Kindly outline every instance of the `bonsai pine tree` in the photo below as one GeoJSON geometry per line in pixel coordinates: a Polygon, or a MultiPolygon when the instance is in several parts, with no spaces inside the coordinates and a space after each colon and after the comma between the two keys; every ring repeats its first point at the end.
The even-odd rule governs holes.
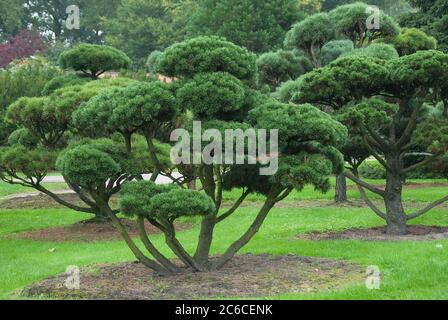
{"type": "MultiPolygon", "coordinates": [[[[166,50],[159,62],[159,73],[175,77],[179,80],[169,85],[155,83],[134,85],[99,95],[79,108],[74,115],[74,123],[81,128],[95,128],[107,135],[121,134],[130,144],[128,151],[136,149],[135,138],[141,136],[145,138],[148,154],[154,167],[150,181],[139,180],[124,182],[120,196],[120,209],[125,215],[136,218],[146,253],[136,245],[112,210],[104,202],[102,208],[121,233],[128,246],[141,263],[161,274],[169,274],[181,271],[180,267],[164,256],[151,240],[144,227],[144,222],[148,221],[165,235],[166,244],[185,266],[195,271],[219,270],[257,233],[274,205],[285,198],[295,189],[301,190],[305,185],[310,184],[323,191],[329,188],[329,175],[342,170],[342,156],[335,147],[344,143],[347,133],[346,128],[327,114],[310,105],[285,104],[263,96],[254,89],[256,73],[256,57],[246,50],[231,43],[215,37],[200,37],[174,45],[166,50]],[[172,169],[164,167],[163,155],[154,145],[161,127],[168,126],[177,120],[180,113],[190,114],[190,120],[201,121],[203,130],[210,128],[223,133],[228,129],[279,129],[279,170],[272,176],[260,176],[261,164],[219,164],[224,162],[207,163],[204,159],[198,164],[178,163],[175,167],[182,173],[188,172],[183,179],[173,179],[173,185],[162,186],[153,183],[160,174],[169,176],[172,169]],[[245,199],[250,193],[260,193],[266,198],[251,226],[219,257],[211,259],[210,253],[215,227],[234,214],[245,199]],[[174,222],[182,216],[199,216],[203,220],[195,252],[188,252],[177,237],[174,222]],[[237,188],[241,191],[241,196],[228,211],[222,209],[223,191],[237,188]],[[200,179],[204,191],[187,190],[188,179],[200,179]]],[[[105,176],[115,176],[117,167],[106,156],[81,145],[82,150],[70,149],[60,162],[70,181],[83,184],[83,188],[90,191],[98,204],[104,198],[95,196],[104,190],[105,176]],[[99,160],[109,171],[97,181],[91,179],[88,170],[78,169],[80,161],[86,162],[84,154],[99,160]]],[[[184,126],[188,130],[192,125],[188,120],[184,126]]]]}
{"type": "Polygon", "coordinates": [[[97,191],[101,183],[103,201],[108,201],[113,194],[117,193],[122,182],[133,177],[136,172],[131,170],[133,166],[141,169],[142,165],[131,165],[132,161],[127,156],[125,144],[108,140],[101,141],[79,140],[72,118],[74,111],[103,90],[107,90],[128,85],[134,81],[124,79],[95,81],[82,85],[70,86],[57,90],[50,96],[34,98],[21,98],[10,106],[7,115],[10,121],[20,128],[18,132],[13,133],[10,138],[11,146],[2,148],[0,159],[0,178],[7,183],[20,185],[32,188],[45,194],[60,204],[79,212],[91,213],[98,220],[106,219],[104,212],[89,192],[88,186],[97,191]],[[47,189],[42,183],[47,174],[57,168],[61,170],[64,177],[69,186],[78,196],[83,205],[72,203],[65,200],[57,194],[47,189]],[[75,148],[82,159],[74,160],[74,152],[66,152],[67,145],[70,149],[75,148]],[[95,178],[96,182],[91,184],[89,178],[79,179],[81,173],[95,178]],[[93,156],[99,156],[98,162],[91,161],[93,156]],[[104,176],[110,173],[107,178],[107,185],[104,176]],[[76,168],[69,166],[76,164],[76,168]]]}
{"type": "Polygon", "coordinates": [[[276,52],[269,52],[262,55],[257,59],[257,63],[259,74],[261,84],[267,85],[272,89],[270,90],[277,88],[280,84],[289,80],[294,80],[314,68],[308,58],[293,51],[280,50],[276,52]]]}
{"type": "Polygon", "coordinates": [[[409,173],[442,157],[448,150],[447,136],[448,122],[447,117],[438,119],[436,127],[424,113],[424,104],[437,104],[444,99],[448,70],[448,55],[438,51],[429,50],[387,61],[369,57],[349,56],[338,59],[328,66],[305,75],[300,83],[295,99],[298,103],[309,102],[332,110],[351,124],[351,128],[361,133],[363,144],[387,171],[386,186],[385,190],[371,185],[355,175],[348,173],[346,175],[364,189],[379,195],[384,200],[385,212],[376,206],[364,195],[367,202],[374,212],[387,222],[387,233],[392,234],[407,234],[407,222],[428,212],[436,206],[448,201],[448,196],[441,199],[414,213],[405,212],[402,198],[403,182],[409,173]],[[427,147],[427,152],[431,155],[419,163],[405,167],[404,157],[416,144],[427,147]]]}
{"type": "Polygon", "coordinates": [[[59,59],[59,62],[62,68],[69,68],[76,71],[80,71],[84,74],[96,79],[102,74],[108,71],[124,69],[130,67],[131,61],[127,55],[121,51],[115,48],[103,45],[80,44],[62,53],[59,59]]]}
{"type": "Polygon", "coordinates": [[[368,45],[374,40],[388,38],[392,38],[398,35],[400,31],[398,24],[390,17],[380,10],[378,25],[380,29],[373,28],[368,24],[373,13],[367,4],[360,2],[356,2],[356,3],[344,5],[338,7],[332,10],[329,14],[334,24],[337,33],[342,35],[351,40],[355,45],[358,48],[364,47],[368,45]]]}
{"type": "Polygon", "coordinates": [[[315,67],[320,67],[320,55],[323,46],[330,41],[335,39],[336,35],[333,22],[327,13],[320,13],[308,17],[304,20],[294,25],[290,31],[286,35],[284,45],[288,48],[302,50],[308,57],[315,67]]]}

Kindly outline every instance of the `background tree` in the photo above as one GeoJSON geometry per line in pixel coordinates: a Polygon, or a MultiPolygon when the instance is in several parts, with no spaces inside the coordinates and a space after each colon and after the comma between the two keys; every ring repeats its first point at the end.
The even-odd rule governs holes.
{"type": "Polygon", "coordinates": [[[320,12],[321,11],[324,0],[300,0],[299,3],[299,7],[300,9],[308,14],[315,14],[320,12]]]}
{"type": "Polygon", "coordinates": [[[23,29],[24,25],[23,20],[24,14],[23,1],[13,0],[0,0],[0,6],[2,9],[0,13],[0,43],[7,40],[9,38],[16,35],[19,31],[23,29]]]}
{"type": "Polygon", "coordinates": [[[227,0],[223,1],[211,0],[199,0],[198,7],[192,18],[191,30],[193,35],[213,35],[223,37],[236,44],[245,47],[251,51],[258,53],[273,51],[281,48],[283,39],[286,33],[294,23],[303,19],[304,15],[299,9],[298,1],[294,0],[270,0],[266,1],[248,0],[227,0]]]}
{"type": "Polygon", "coordinates": [[[430,50],[437,49],[437,40],[433,37],[427,35],[424,31],[414,28],[404,28],[398,36],[391,41],[394,46],[397,50],[400,56],[409,55],[417,52],[423,50],[430,50]]]}
{"type": "Polygon", "coordinates": [[[329,42],[322,47],[320,60],[321,60],[320,64],[324,67],[341,56],[354,50],[354,43],[350,40],[334,40],[329,42]]]}
{"type": "Polygon", "coordinates": [[[131,60],[121,51],[112,47],[99,45],[80,44],[73,48],[62,53],[59,61],[62,68],[70,68],[90,76],[94,79],[96,79],[102,74],[107,71],[125,69],[131,66],[131,60]]]}
{"type": "Polygon", "coordinates": [[[9,135],[16,129],[15,125],[9,122],[4,119],[8,106],[21,97],[36,97],[41,96],[41,92],[48,81],[59,74],[60,71],[49,65],[44,59],[29,59],[16,64],[10,64],[8,68],[0,71],[0,145],[6,144],[9,135]]]}
{"type": "Polygon", "coordinates": [[[336,8],[329,13],[337,32],[343,35],[352,41],[358,48],[366,46],[376,39],[394,37],[399,34],[399,26],[393,19],[382,11],[380,11],[380,19],[379,23],[380,27],[378,30],[371,29],[368,24],[369,18],[373,13],[365,3],[357,2],[357,3],[340,6],[336,8]]]}
{"type": "Polygon", "coordinates": [[[186,25],[191,14],[195,6],[195,2],[184,0],[124,0],[120,4],[117,10],[116,16],[112,18],[105,18],[103,24],[106,34],[106,43],[121,49],[133,59],[138,66],[142,66],[145,64],[148,54],[156,50],[162,50],[175,42],[183,40],[187,31],[186,25]]]}
{"type": "Polygon", "coordinates": [[[100,43],[104,40],[105,32],[101,25],[101,20],[105,18],[110,18],[114,16],[119,2],[118,0],[100,0],[96,1],[80,0],[75,3],[68,0],[18,0],[24,3],[24,25],[31,25],[45,35],[49,37],[49,39],[64,42],[79,42],[100,43]],[[80,29],[72,30],[67,29],[65,23],[68,16],[66,10],[69,5],[77,5],[80,10],[80,29]]]}
{"type": "Polygon", "coordinates": [[[322,69],[316,70],[304,76],[300,83],[299,92],[295,99],[300,102],[312,102],[338,111],[361,132],[364,145],[387,171],[385,190],[373,186],[353,175],[346,175],[359,185],[362,192],[366,189],[380,196],[385,201],[386,213],[377,207],[362,193],[367,203],[378,216],[386,220],[388,234],[406,234],[408,221],[424,214],[443,202],[448,201],[448,196],[412,214],[406,214],[402,201],[402,188],[403,182],[409,173],[441,157],[447,151],[446,135],[447,119],[440,119],[437,129],[419,135],[419,128],[425,126],[425,119],[422,115],[424,103],[438,103],[443,95],[448,68],[448,56],[438,51],[420,51],[415,54],[388,61],[373,58],[352,56],[341,58],[322,69]],[[416,137],[425,138],[425,143],[419,143],[428,147],[427,151],[432,155],[420,162],[409,167],[404,166],[403,159],[413,145],[416,137]]]}
{"type": "Polygon", "coordinates": [[[0,45],[0,69],[5,67],[14,60],[18,60],[31,57],[37,53],[42,52],[47,48],[47,44],[43,40],[39,33],[37,31],[24,29],[15,36],[8,39],[6,43],[0,45]]]}
{"type": "Polygon", "coordinates": [[[378,7],[382,10],[387,14],[393,17],[397,17],[405,13],[411,12],[412,8],[408,0],[365,0],[361,1],[357,0],[324,0],[322,7],[322,11],[330,11],[341,5],[350,4],[357,2],[363,2],[369,5],[373,5],[378,7]]]}
{"type": "MultiPolygon", "coordinates": [[[[27,140],[34,143],[25,147],[23,143],[16,143],[2,149],[2,154],[0,158],[0,178],[7,183],[20,185],[32,188],[47,195],[60,204],[79,212],[91,213],[98,220],[103,221],[106,217],[99,203],[95,202],[89,189],[75,179],[70,179],[72,172],[88,172],[93,176],[104,177],[104,173],[96,172],[95,167],[87,167],[93,163],[90,159],[92,155],[101,155],[105,162],[112,164],[111,158],[114,162],[113,167],[120,169],[116,175],[108,177],[107,184],[102,180],[93,186],[97,190],[102,187],[101,200],[108,202],[111,196],[116,193],[124,180],[132,178],[134,173],[128,168],[133,168],[129,159],[119,150],[126,150],[123,142],[103,141],[98,142],[86,140],[77,141],[75,128],[72,124],[72,114],[79,106],[88,101],[103,90],[111,89],[128,85],[133,82],[125,79],[92,81],[84,85],[70,86],[59,89],[49,96],[39,97],[21,97],[8,108],[8,118],[15,126],[26,130],[27,140]],[[74,204],[65,200],[42,185],[42,181],[49,172],[56,168],[62,170],[65,179],[71,189],[77,194],[83,205],[74,204]],[[65,157],[67,145],[70,145],[69,150],[73,148],[81,148],[79,153],[85,155],[84,162],[78,163],[77,169],[65,172],[65,160],[73,158],[73,153],[65,157]]],[[[20,142],[21,138],[16,138],[19,133],[14,133],[9,142],[20,142]]]]}
{"type": "Polygon", "coordinates": [[[315,67],[320,67],[320,56],[322,47],[328,42],[334,39],[336,35],[334,31],[334,25],[328,14],[324,13],[314,15],[310,16],[303,21],[294,25],[290,31],[286,34],[285,43],[284,42],[285,47],[301,50],[306,53],[306,54],[315,67]]]}
{"type": "Polygon", "coordinates": [[[266,53],[260,56],[257,60],[257,64],[259,72],[260,83],[270,86],[271,90],[276,88],[283,82],[296,79],[305,73],[311,71],[313,67],[308,58],[293,51],[279,50],[280,51],[266,53]]]}
{"type": "Polygon", "coordinates": [[[400,18],[399,21],[402,26],[410,28],[419,28],[437,39],[438,43],[438,48],[444,52],[448,52],[448,39],[447,35],[448,25],[448,7],[444,1],[432,0],[428,1],[416,0],[410,0],[411,5],[419,11],[415,12],[404,13],[400,18]]]}

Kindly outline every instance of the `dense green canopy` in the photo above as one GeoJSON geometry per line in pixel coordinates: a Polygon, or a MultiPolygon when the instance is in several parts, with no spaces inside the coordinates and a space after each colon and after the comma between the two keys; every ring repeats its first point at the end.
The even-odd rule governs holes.
{"type": "Polygon", "coordinates": [[[256,56],[245,49],[238,46],[221,38],[215,37],[198,37],[174,45],[165,51],[159,62],[159,72],[167,76],[176,77],[192,77],[198,73],[215,72],[227,72],[241,80],[248,80],[253,81],[256,74],[256,56]]]}
{"type": "Polygon", "coordinates": [[[91,77],[96,78],[105,72],[113,70],[118,71],[130,67],[132,61],[123,52],[113,47],[101,45],[79,44],[73,48],[63,52],[59,58],[59,62],[62,68],[70,68],[76,71],[80,71],[91,76],[91,77]]]}
{"type": "Polygon", "coordinates": [[[287,34],[285,40],[285,47],[298,49],[304,51],[315,66],[319,66],[319,58],[322,47],[328,42],[334,39],[336,35],[333,22],[327,13],[321,13],[310,16],[303,21],[296,24],[292,28],[287,34]]]}
{"type": "Polygon", "coordinates": [[[305,14],[300,11],[298,2],[295,0],[266,0],[262,1],[256,0],[199,0],[198,7],[192,18],[191,28],[193,35],[214,35],[223,37],[232,42],[238,45],[246,48],[253,52],[260,53],[276,50],[281,48],[283,38],[292,25],[303,18],[305,14]]]}
{"type": "Polygon", "coordinates": [[[275,89],[283,82],[296,79],[307,72],[312,70],[313,67],[309,59],[302,54],[293,51],[279,50],[280,51],[266,53],[260,56],[257,61],[257,64],[259,72],[259,79],[261,83],[270,86],[271,89],[275,89]]]}
{"type": "Polygon", "coordinates": [[[369,18],[374,14],[367,4],[360,2],[356,3],[339,6],[330,12],[330,16],[336,29],[336,32],[343,35],[354,42],[356,47],[364,47],[376,39],[383,38],[389,38],[397,36],[400,31],[398,24],[392,18],[381,11],[380,14],[379,29],[376,30],[369,25],[369,18]]]}

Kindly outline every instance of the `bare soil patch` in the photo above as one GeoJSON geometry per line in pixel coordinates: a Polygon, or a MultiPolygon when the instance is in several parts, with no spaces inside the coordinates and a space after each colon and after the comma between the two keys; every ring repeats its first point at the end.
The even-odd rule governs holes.
{"type": "Polygon", "coordinates": [[[425,241],[447,239],[448,237],[448,227],[447,227],[413,225],[408,227],[408,234],[400,236],[392,236],[386,234],[386,227],[378,227],[367,229],[351,229],[340,232],[316,232],[300,235],[296,238],[300,239],[316,241],[327,240],[354,240],[377,241],[425,241]]]}
{"type": "Polygon", "coordinates": [[[283,256],[260,255],[256,256],[248,254],[236,257],[221,270],[212,272],[196,273],[186,270],[181,274],[165,277],[159,276],[149,269],[138,263],[127,263],[108,265],[99,265],[81,269],[80,290],[68,290],[65,285],[67,275],[63,274],[32,285],[25,289],[21,294],[26,297],[41,297],[61,299],[106,299],[161,300],[182,299],[186,300],[206,298],[223,298],[240,297],[245,298],[277,295],[287,293],[314,292],[339,288],[348,284],[363,282],[364,274],[359,266],[350,263],[325,259],[301,257],[293,255],[283,256]]]}
{"type": "MultiPolygon", "coordinates": [[[[106,241],[121,240],[121,236],[114,226],[106,222],[92,222],[88,221],[74,224],[74,225],[56,228],[38,230],[16,234],[15,236],[22,239],[37,241],[58,242],[70,241],[81,242],[106,241]]],[[[125,227],[131,236],[138,236],[138,229],[135,221],[127,219],[121,219],[122,223],[125,227]]],[[[146,222],[145,226],[148,234],[161,234],[160,230],[146,222]]],[[[181,223],[176,223],[176,231],[181,231],[190,228],[193,224],[181,223]]]]}

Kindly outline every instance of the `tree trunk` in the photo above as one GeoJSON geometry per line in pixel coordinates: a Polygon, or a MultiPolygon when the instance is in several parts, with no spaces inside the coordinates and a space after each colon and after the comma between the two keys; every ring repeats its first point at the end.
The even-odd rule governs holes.
{"type": "Polygon", "coordinates": [[[348,201],[347,192],[347,187],[346,176],[343,174],[341,174],[336,177],[335,200],[336,203],[344,203],[348,201]]]}
{"type": "Polygon", "coordinates": [[[197,190],[196,184],[196,180],[193,180],[188,183],[188,188],[191,190],[197,190]]]}
{"type": "Polygon", "coordinates": [[[403,180],[400,174],[401,170],[401,162],[398,156],[389,157],[387,162],[391,169],[387,174],[386,185],[386,195],[384,199],[386,207],[387,234],[392,235],[403,235],[407,234],[407,220],[408,220],[403,207],[402,196],[402,190],[403,180]]]}

